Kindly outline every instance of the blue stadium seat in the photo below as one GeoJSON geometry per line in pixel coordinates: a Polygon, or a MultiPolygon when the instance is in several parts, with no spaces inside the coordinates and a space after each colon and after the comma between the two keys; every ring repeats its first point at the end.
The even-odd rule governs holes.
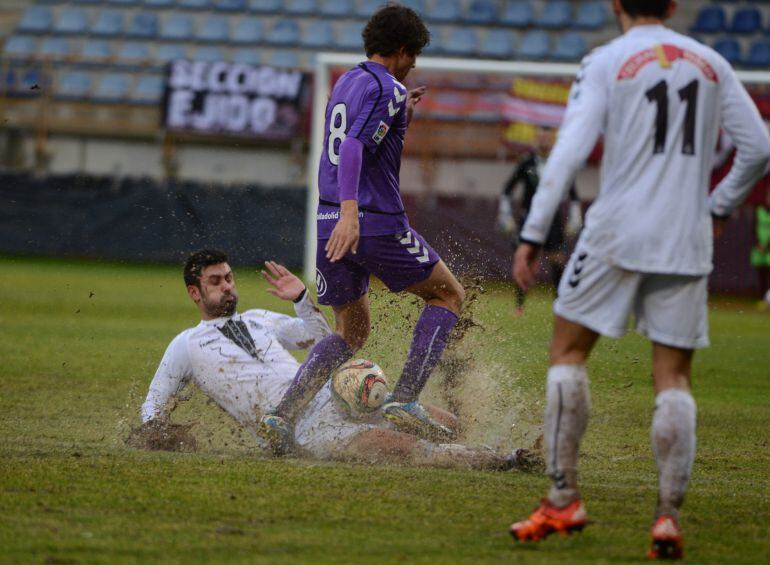
{"type": "Polygon", "coordinates": [[[489,29],[483,39],[479,50],[482,55],[494,58],[508,58],[514,53],[513,44],[513,33],[507,29],[489,29]]]}
{"type": "Polygon", "coordinates": [[[250,11],[257,13],[275,13],[281,11],[282,4],[281,0],[249,0],[248,5],[250,11]]]}
{"type": "Polygon", "coordinates": [[[103,102],[121,102],[125,100],[129,93],[130,89],[130,76],[125,74],[113,73],[108,73],[101,76],[97,83],[92,99],[103,102]]]}
{"type": "Polygon", "coordinates": [[[130,95],[131,102],[141,104],[155,104],[160,101],[164,90],[164,78],[159,75],[141,75],[138,78],[133,90],[130,95]]]}
{"type": "Polygon", "coordinates": [[[382,0],[359,0],[357,9],[356,10],[356,15],[363,18],[368,18],[382,6],[383,2],[382,0]]]}
{"type": "Polygon", "coordinates": [[[84,33],[88,26],[88,14],[83,8],[69,8],[61,11],[53,27],[54,33],[69,34],[77,34],[84,33]]]}
{"type": "Polygon", "coordinates": [[[400,3],[412,9],[419,14],[424,16],[426,13],[426,5],[425,0],[402,0],[400,3]]]}
{"type": "Polygon", "coordinates": [[[233,62],[252,65],[256,66],[261,64],[261,55],[259,50],[251,48],[241,48],[234,51],[231,59],[233,62]]]}
{"type": "Polygon", "coordinates": [[[498,17],[497,8],[496,4],[489,0],[473,0],[469,6],[466,13],[465,20],[469,22],[480,24],[488,24],[496,22],[498,17]]]}
{"type": "Polygon", "coordinates": [[[509,0],[503,11],[501,19],[502,23],[515,27],[521,28],[530,26],[534,19],[534,15],[532,6],[529,0],[509,0]]]}
{"type": "Polygon", "coordinates": [[[2,54],[15,57],[27,57],[33,55],[36,51],[36,39],[30,36],[11,36],[6,40],[2,54]]]}
{"type": "Polygon", "coordinates": [[[154,58],[157,62],[166,63],[174,60],[187,58],[187,50],[185,45],[181,44],[161,44],[156,47],[154,58]]]}
{"type": "Polygon", "coordinates": [[[174,7],[175,3],[175,0],[143,0],[143,5],[149,8],[162,9],[174,7]]]}
{"type": "MultiPolygon", "coordinates": [[[[75,4],[92,5],[97,5],[102,3],[104,1],[102,0],[73,0],[74,5],[75,4]]],[[[50,3],[50,0],[47,0],[48,3],[50,3]]]]}
{"type": "Polygon", "coordinates": [[[268,59],[268,65],[275,67],[292,69],[299,68],[300,64],[299,58],[296,53],[289,51],[282,50],[280,51],[276,51],[271,54],[268,59]]]}
{"type": "Polygon", "coordinates": [[[119,47],[117,55],[119,59],[125,62],[134,62],[147,60],[149,57],[149,48],[147,42],[126,41],[119,47]]]}
{"type": "Polygon", "coordinates": [[[472,28],[453,28],[443,40],[444,51],[448,54],[454,56],[471,56],[476,52],[478,43],[476,33],[472,28]]]}
{"type": "Polygon", "coordinates": [[[81,58],[85,60],[102,61],[108,59],[112,56],[112,45],[109,41],[89,39],[85,41],[81,44],[80,53],[81,58]]]}
{"type": "Polygon", "coordinates": [[[158,18],[155,13],[147,12],[136,12],[129,24],[125,32],[128,37],[139,38],[153,38],[158,36],[158,18]]]}
{"type": "Polygon", "coordinates": [[[353,0],[322,0],[319,9],[321,15],[329,17],[347,17],[354,12],[354,5],[353,0]]]}
{"type": "Polygon", "coordinates": [[[747,34],[752,34],[762,29],[762,17],[760,11],[754,7],[747,7],[739,9],[735,12],[730,30],[734,33],[747,34]]]}
{"type": "Polygon", "coordinates": [[[315,20],[310,23],[301,34],[300,40],[300,44],[305,47],[311,47],[315,48],[322,47],[330,47],[334,42],[334,35],[332,27],[328,21],[322,20],[315,20]]]}
{"type": "Polygon", "coordinates": [[[733,38],[723,38],[714,43],[713,48],[727,60],[732,65],[740,64],[742,60],[742,49],[739,41],[733,38]]]}
{"type": "Polygon", "coordinates": [[[457,22],[460,20],[461,12],[461,5],[459,0],[434,0],[432,7],[432,9],[428,10],[426,15],[429,19],[442,22],[457,22]]]}
{"type": "Polygon", "coordinates": [[[569,3],[563,0],[554,0],[546,3],[541,13],[535,20],[536,25],[548,29],[558,29],[568,27],[571,21],[571,9],[569,3]]]}
{"type": "Polygon", "coordinates": [[[87,98],[91,88],[91,79],[89,73],[81,71],[70,71],[62,74],[57,82],[55,89],[55,93],[58,98],[71,99],[82,99],[87,98]]]}
{"type": "Polygon", "coordinates": [[[34,85],[40,85],[45,79],[42,75],[40,70],[33,67],[28,67],[19,69],[11,67],[6,73],[4,77],[0,77],[0,81],[3,81],[6,92],[18,96],[33,96],[40,93],[39,88],[33,90],[34,85]]]}
{"type": "Polygon", "coordinates": [[[168,40],[188,40],[192,38],[193,32],[193,20],[190,15],[184,14],[172,13],[163,19],[160,26],[159,37],[168,40]]]}
{"type": "Polygon", "coordinates": [[[225,60],[225,56],[221,47],[215,45],[199,46],[193,53],[192,58],[194,60],[210,62],[217,62],[225,60]]]}
{"type": "Polygon", "coordinates": [[[272,44],[279,45],[291,45],[299,42],[299,32],[300,32],[298,23],[293,20],[283,19],[277,21],[267,35],[267,41],[272,44]]]}
{"type": "Polygon", "coordinates": [[[213,15],[208,17],[203,21],[198,30],[196,36],[196,40],[203,42],[224,42],[228,40],[229,36],[229,22],[227,18],[217,15],[213,15]]]}
{"type": "Polygon", "coordinates": [[[553,51],[551,53],[551,58],[561,61],[573,61],[582,59],[588,51],[587,43],[584,37],[578,32],[574,32],[560,33],[556,39],[553,51]]]}
{"type": "Polygon", "coordinates": [[[236,44],[254,44],[258,43],[262,40],[263,30],[261,19],[248,17],[246,18],[239,18],[232,32],[231,41],[236,44]]]}
{"type": "Polygon", "coordinates": [[[317,7],[316,0],[286,0],[284,4],[284,11],[289,14],[294,15],[302,16],[315,14],[317,11],[317,7]]]}
{"type": "Polygon", "coordinates": [[[716,5],[712,5],[702,8],[698,13],[695,24],[689,30],[696,33],[717,33],[725,30],[726,26],[726,17],[724,9],[720,6],[716,5]]]}
{"type": "Polygon", "coordinates": [[[235,12],[244,11],[247,9],[247,5],[246,0],[214,0],[214,8],[220,11],[235,12]]]}
{"type": "Polygon", "coordinates": [[[125,7],[132,6],[137,6],[140,4],[140,0],[106,0],[107,3],[112,5],[127,6],[125,7]]]}
{"type": "Polygon", "coordinates": [[[598,1],[580,3],[572,26],[579,29],[596,30],[603,28],[607,24],[608,18],[608,11],[604,2],[598,1]]]}
{"type": "Polygon", "coordinates": [[[523,37],[517,51],[518,58],[536,60],[545,59],[549,53],[549,44],[550,42],[548,33],[542,30],[534,30],[526,33],[523,37]]]}
{"type": "Polygon", "coordinates": [[[69,42],[65,38],[48,36],[43,39],[40,46],[40,54],[46,58],[61,59],[70,55],[70,47],[69,42]]]}
{"type": "Polygon", "coordinates": [[[202,11],[213,7],[212,4],[212,0],[177,0],[177,4],[180,8],[196,10],[202,11]]]}
{"type": "Polygon", "coordinates": [[[338,48],[348,51],[363,51],[363,40],[361,35],[362,29],[362,25],[358,23],[351,23],[343,26],[338,34],[336,43],[338,48]]]}
{"type": "Polygon", "coordinates": [[[123,12],[111,9],[106,9],[98,12],[90,30],[91,34],[98,36],[114,36],[122,34],[123,30],[124,22],[123,12]]]}
{"type": "Polygon", "coordinates": [[[749,54],[744,62],[749,66],[759,68],[765,68],[770,67],[770,40],[759,40],[751,44],[749,54]]]}
{"type": "Polygon", "coordinates": [[[50,30],[53,23],[53,14],[52,9],[46,6],[34,5],[26,8],[20,21],[17,27],[18,31],[37,33],[45,32],[50,30]]]}

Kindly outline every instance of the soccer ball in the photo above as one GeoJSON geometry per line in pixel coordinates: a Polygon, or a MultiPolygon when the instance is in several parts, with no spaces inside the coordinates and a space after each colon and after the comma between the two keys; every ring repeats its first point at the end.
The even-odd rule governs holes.
{"type": "Polygon", "coordinates": [[[377,364],[365,359],[357,359],[344,363],[331,378],[331,393],[337,404],[347,415],[352,416],[374,412],[382,406],[388,393],[388,385],[386,377],[382,370],[377,364]]]}

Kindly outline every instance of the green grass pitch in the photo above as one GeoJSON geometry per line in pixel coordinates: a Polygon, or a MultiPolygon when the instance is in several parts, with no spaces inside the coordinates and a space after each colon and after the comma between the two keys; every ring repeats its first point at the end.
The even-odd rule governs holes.
{"type": "MultiPolygon", "coordinates": [[[[142,452],[125,447],[124,438],[136,422],[147,385],[168,342],[181,330],[197,323],[196,311],[185,295],[180,268],[3,258],[0,265],[0,562],[315,562],[500,563],[631,562],[643,559],[656,491],[656,476],[648,438],[652,404],[648,343],[638,336],[602,341],[590,363],[593,403],[592,419],[582,449],[582,488],[593,525],[579,536],[550,539],[537,546],[516,547],[506,532],[511,521],[526,516],[546,490],[547,480],[540,475],[265,459],[221,411],[195,393],[174,413],[175,421],[193,423],[199,447],[195,453],[142,452]]],[[[683,517],[687,557],[694,563],[766,563],[770,552],[770,316],[754,311],[752,302],[721,298],[711,302],[711,347],[695,356],[694,393],[699,406],[698,453],[683,517]]],[[[538,437],[550,326],[550,296],[544,292],[531,297],[525,317],[512,318],[510,287],[490,284],[475,305],[474,318],[480,326],[471,329],[452,355],[467,361],[459,379],[435,374],[426,395],[437,403],[450,402],[466,423],[465,440],[504,449],[533,443],[538,437]]],[[[375,292],[373,339],[362,354],[379,362],[394,381],[404,360],[417,307],[410,298],[375,292]]],[[[235,265],[242,308],[263,307],[289,312],[291,306],[270,297],[252,269],[235,265]]]]}

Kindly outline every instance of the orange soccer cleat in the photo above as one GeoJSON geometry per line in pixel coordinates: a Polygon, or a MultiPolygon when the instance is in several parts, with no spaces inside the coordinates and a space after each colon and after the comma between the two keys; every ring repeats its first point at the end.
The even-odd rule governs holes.
{"type": "Polygon", "coordinates": [[[564,536],[576,531],[581,531],[588,523],[587,514],[580,498],[563,508],[558,508],[545,498],[540,505],[527,520],[515,523],[510,528],[511,535],[518,541],[540,541],[552,533],[557,532],[564,536]]]}
{"type": "Polygon", "coordinates": [[[652,542],[647,554],[648,559],[670,559],[675,560],[683,558],[683,533],[676,519],[670,515],[661,515],[654,523],[651,530],[651,534],[652,542]]]}

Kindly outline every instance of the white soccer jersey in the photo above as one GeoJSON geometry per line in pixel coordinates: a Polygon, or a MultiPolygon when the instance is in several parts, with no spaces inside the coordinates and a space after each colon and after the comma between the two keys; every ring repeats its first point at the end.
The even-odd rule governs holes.
{"type": "MultiPolygon", "coordinates": [[[[295,307],[297,318],[265,310],[255,309],[234,316],[202,321],[195,327],[182,331],[169,345],[152,381],[142,409],[142,420],[146,422],[164,415],[169,408],[172,397],[188,383],[193,382],[210,398],[250,431],[264,412],[276,406],[293,380],[299,364],[288,350],[307,349],[331,332],[328,323],[307,295],[295,307]]],[[[296,423],[295,436],[298,445],[321,457],[329,451],[329,442],[341,439],[371,426],[348,422],[332,401],[328,385],[313,399],[296,423]]]]}
{"type": "Polygon", "coordinates": [[[544,242],[559,202],[578,169],[583,165],[601,134],[604,138],[600,194],[588,212],[580,242],[581,248],[620,268],[641,272],[704,275],[712,269],[712,242],[711,213],[725,217],[741,202],[764,171],[770,156],[770,138],[756,107],[726,61],[712,49],[660,25],[636,26],[620,37],[586,56],[573,84],[565,117],[555,146],[548,160],[521,238],[534,243],[544,242]],[[738,150],[731,172],[708,198],[709,181],[720,126],[728,132],[738,150]]]}

